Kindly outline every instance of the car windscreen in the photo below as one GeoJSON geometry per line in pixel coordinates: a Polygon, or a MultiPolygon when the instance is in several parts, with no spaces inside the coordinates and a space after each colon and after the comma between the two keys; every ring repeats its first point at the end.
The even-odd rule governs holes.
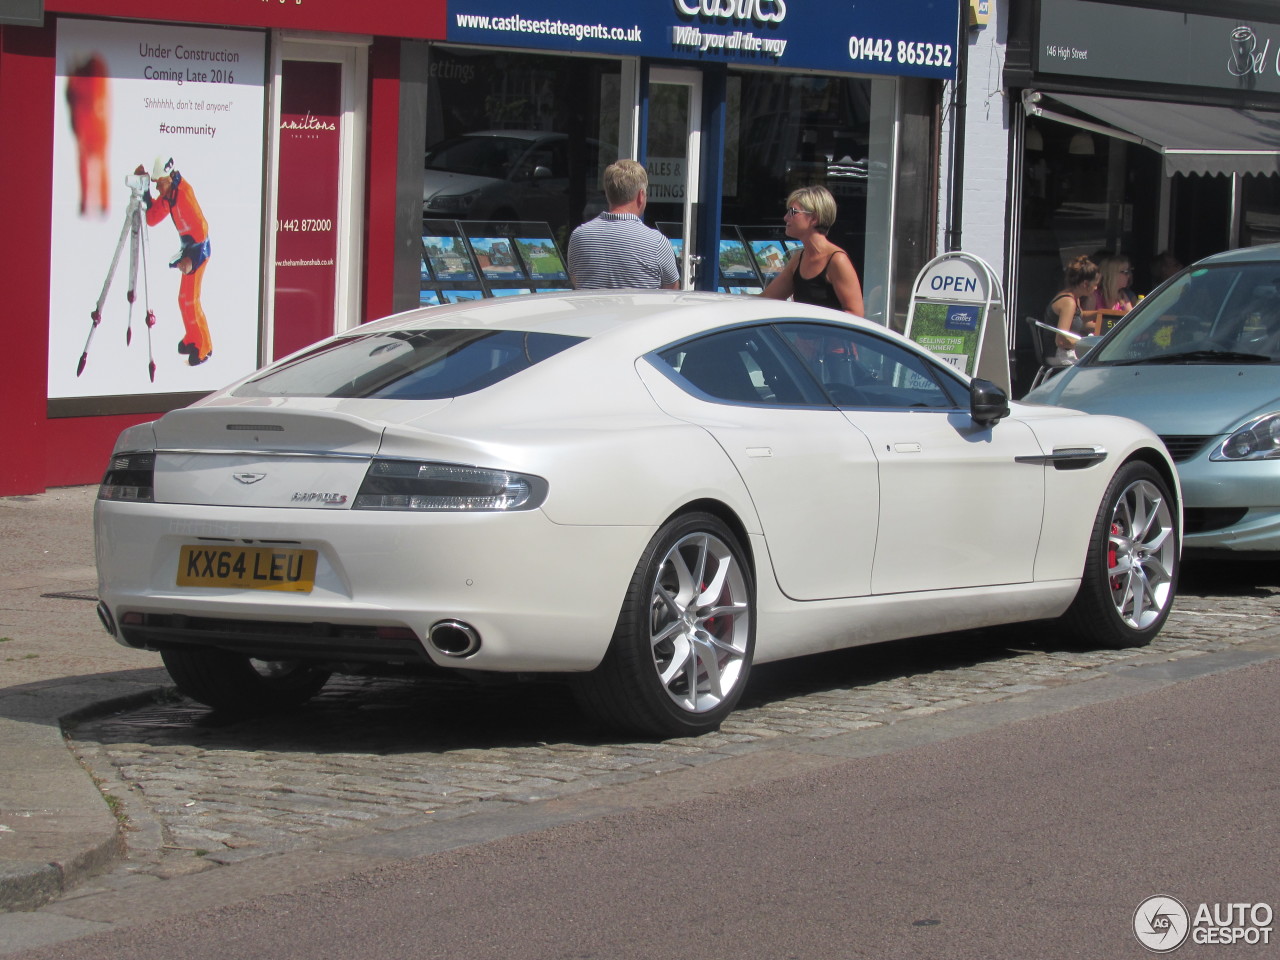
{"type": "Polygon", "coordinates": [[[1153,364],[1233,364],[1280,362],[1280,262],[1193,267],[1141,302],[1088,359],[1088,364],[1132,365],[1153,364]]]}
{"type": "Polygon", "coordinates": [[[530,140],[509,137],[465,136],[444,141],[427,150],[425,157],[425,169],[500,179],[506,178],[512,167],[530,146],[530,140]]]}
{"type": "Polygon", "coordinates": [[[408,400],[445,399],[470,394],[501,381],[576,344],[585,338],[545,333],[464,329],[434,329],[426,330],[397,330],[338,338],[256,376],[233,391],[235,397],[317,397],[403,399],[408,400]]]}

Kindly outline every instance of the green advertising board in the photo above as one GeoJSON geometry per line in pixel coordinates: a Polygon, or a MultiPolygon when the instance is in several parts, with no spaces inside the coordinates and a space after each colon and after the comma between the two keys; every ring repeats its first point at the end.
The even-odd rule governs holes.
{"type": "Polygon", "coordinates": [[[1009,366],[1004,304],[1000,285],[990,267],[978,257],[962,252],[952,252],[933,258],[920,272],[913,288],[905,335],[967,375],[992,380],[1008,392],[1011,380],[1009,366]]]}

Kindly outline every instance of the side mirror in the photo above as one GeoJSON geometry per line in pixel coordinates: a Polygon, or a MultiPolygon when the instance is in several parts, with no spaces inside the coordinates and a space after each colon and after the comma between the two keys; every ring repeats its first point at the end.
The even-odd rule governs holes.
{"type": "Polygon", "coordinates": [[[975,377],[970,383],[970,409],[972,420],[983,426],[991,426],[1008,415],[1010,411],[1008,397],[998,385],[988,380],[975,377]]]}
{"type": "Polygon", "coordinates": [[[552,179],[552,172],[550,168],[544,165],[537,165],[532,169],[531,179],[535,180],[552,179]]]}

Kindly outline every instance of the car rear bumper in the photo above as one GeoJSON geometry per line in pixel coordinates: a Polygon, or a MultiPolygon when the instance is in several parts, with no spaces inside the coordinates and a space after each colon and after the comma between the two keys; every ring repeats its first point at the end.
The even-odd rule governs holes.
{"type": "Polygon", "coordinates": [[[438,666],[501,671],[583,671],[596,666],[606,650],[633,570],[653,531],[642,527],[557,525],[539,511],[512,513],[424,513],[213,507],[100,501],[94,518],[100,595],[122,641],[149,646],[208,642],[270,660],[292,650],[299,658],[381,662],[409,659],[416,649],[438,666]],[[257,544],[267,542],[317,552],[314,588],[307,592],[177,585],[180,547],[190,544],[257,544]],[[447,656],[425,642],[432,626],[448,619],[467,624],[480,635],[480,649],[462,658],[447,656]]]}

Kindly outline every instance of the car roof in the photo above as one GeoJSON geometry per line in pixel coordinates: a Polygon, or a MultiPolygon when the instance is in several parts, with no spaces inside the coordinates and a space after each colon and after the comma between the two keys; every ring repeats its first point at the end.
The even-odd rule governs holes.
{"type": "Polygon", "coordinates": [[[1227,264],[1269,262],[1280,261],[1280,243],[1273,243],[1256,246],[1240,248],[1217,253],[1196,262],[1192,267],[1227,264]]]}
{"type": "Polygon", "coordinates": [[[620,349],[635,349],[636,355],[702,332],[737,324],[782,319],[806,319],[821,322],[853,325],[901,339],[880,325],[824,308],[754,296],[695,291],[585,290],[493,298],[415,309],[345,331],[345,335],[405,329],[464,329],[483,328],[552,333],[577,337],[605,339],[620,349]]]}

